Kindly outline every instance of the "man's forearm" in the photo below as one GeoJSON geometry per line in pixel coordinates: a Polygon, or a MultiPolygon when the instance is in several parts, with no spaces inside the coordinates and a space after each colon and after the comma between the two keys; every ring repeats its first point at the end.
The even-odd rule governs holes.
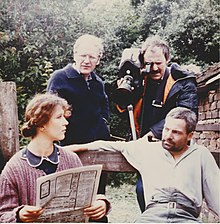
{"type": "Polygon", "coordinates": [[[73,152],[77,152],[86,151],[88,150],[88,148],[83,146],[85,144],[74,144],[72,145],[62,146],[63,149],[68,150],[73,152]]]}

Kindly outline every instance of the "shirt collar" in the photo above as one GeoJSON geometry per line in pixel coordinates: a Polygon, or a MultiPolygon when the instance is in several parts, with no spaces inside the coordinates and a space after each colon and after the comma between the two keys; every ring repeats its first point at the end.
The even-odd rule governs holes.
{"type": "Polygon", "coordinates": [[[87,80],[88,81],[92,80],[92,76],[93,75],[89,74],[87,80]]]}
{"type": "MultiPolygon", "coordinates": [[[[186,151],[184,152],[183,153],[175,162],[176,163],[178,163],[182,160],[187,156],[193,152],[194,151],[198,149],[198,145],[195,143],[191,145],[190,145],[186,151]]],[[[166,156],[166,157],[174,159],[173,158],[173,157],[170,152],[162,147],[163,150],[166,156]]]]}
{"type": "MultiPolygon", "coordinates": [[[[76,68],[75,69],[73,64],[69,64],[65,67],[65,71],[66,73],[68,78],[77,78],[82,77],[82,73],[81,75],[80,73],[76,68]]],[[[94,72],[91,72],[89,75],[88,80],[92,80],[94,78],[96,80],[97,80],[96,76],[94,72]]]]}
{"type": "Polygon", "coordinates": [[[38,156],[34,155],[31,151],[30,152],[26,146],[22,151],[21,158],[26,160],[30,166],[35,167],[37,167],[41,165],[44,160],[45,160],[53,164],[58,164],[59,162],[59,156],[60,154],[58,149],[54,144],[54,149],[51,155],[47,157],[42,156],[38,156]]]}
{"type": "Polygon", "coordinates": [[[77,78],[81,77],[80,73],[73,67],[73,64],[69,64],[65,67],[65,71],[68,78],[77,78]]]}

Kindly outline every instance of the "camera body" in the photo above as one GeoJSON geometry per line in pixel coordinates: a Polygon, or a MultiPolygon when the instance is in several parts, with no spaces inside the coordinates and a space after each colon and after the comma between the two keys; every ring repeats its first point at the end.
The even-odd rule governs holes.
{"type": "Polygon", "coordinates": [[[128,48],[123,51],[121,61],[119,67],[119,74],[118,87],[116,90],[115,95],[115,99],[116,103],[122,107],[125,107],[131,103],[132,99],[132,92],[139,88],[139,87],[143,86],[143,82],[144,76],[148,75],[150,73],[150,69],[152,65],[152,63],[150,63],[144,64],[144,60],[143,55],[140,50],[139,48],[128,48]]]}

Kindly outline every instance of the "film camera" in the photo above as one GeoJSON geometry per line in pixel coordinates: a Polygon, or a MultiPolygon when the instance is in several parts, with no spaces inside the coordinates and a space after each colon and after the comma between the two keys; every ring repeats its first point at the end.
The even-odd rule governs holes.
{"type": "Polygon", "coordinates": [[[144,60],[143,55],[141,53],[139,48],[128,48],[123,51],[121,61],[119,67],[119,78],[117,83],[118,87],[115,92],[115,101],[120,107],[124,108],[131,103],[132,99],[132,92],[137,90],[139,87],[143,86],[143,78],[150,73],[151,63],[144,64],[144,60]],[[145,69],[141,71],[141,70],[144,66],[146,68],[145,69]]]}

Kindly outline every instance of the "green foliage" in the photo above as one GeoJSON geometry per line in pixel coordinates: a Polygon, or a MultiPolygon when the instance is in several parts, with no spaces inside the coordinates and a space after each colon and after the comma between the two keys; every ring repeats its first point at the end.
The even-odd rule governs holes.
{"type": "Polygon", "coordinates": [[[170,5],[172,4],[168,1],[164,0],[149,0],[144,3],[144,4],[139,6],[139,10],[140,14],[139,17],[141,21],[140,22],[140,32],[141,36],[144,41],[149,35],[153,35],[157,33],[157,32],[165,27],[170,19],[171,10],[170,5]]]}
{"type": "Polygon", "coordinates": [[[75,37],[72,34],[75,29],[76,24],[75,19],[79,19],[77,12],[77,7],[67,2],[65,5],[58,1],[51,4],[51,1],[21,1],[17,0],[13,1],[9,0],[1,1],[0,13],[2,14],[0,22],[1,31],[0,34],[0,46],[1,50],[0,59],[0,76],[3,81],[15,81],[17,86],[18,102],[19,120],[23,120],[24,109],[28,99],[37,93],[45,91],[46,83],[53,70],[67,63],[67,62],[72,56],[72,42],[75,37]],[[68,9],[70,4],[75,11],[76,17],[70,17],[70,12],[64,15],[60,10],[61,6],[64,9],[68,9]],[[71,20],[66,18],[69,16],[71,20]]]}
{"type": "Polygon", "coordinates": [[[172,59],[181,63],[186,63],[192,61],[198,65],[203,66],[214,63],[219,61],[219,43],[220,39],[219,24],[219,5],[214,4],[214,3],[210,5],[211,1],[202,1],[191,1],[186,4],[185,8],[181,8],[179,4],[173,3],[172,8],[171,20],[164,29],[160,31],[160,34],[164,33],[172,48],[174,54],[172,59]]]}
{"type": "Polygon", "coordinates": [[[135,184],[137,180],[137,174],[129,173],[109,173],[108,176],[107,180],[107,184],[113,187],[117,187],[121,186],[121,185],[126,183],[127,184],[135,185],[135,184]]]}

